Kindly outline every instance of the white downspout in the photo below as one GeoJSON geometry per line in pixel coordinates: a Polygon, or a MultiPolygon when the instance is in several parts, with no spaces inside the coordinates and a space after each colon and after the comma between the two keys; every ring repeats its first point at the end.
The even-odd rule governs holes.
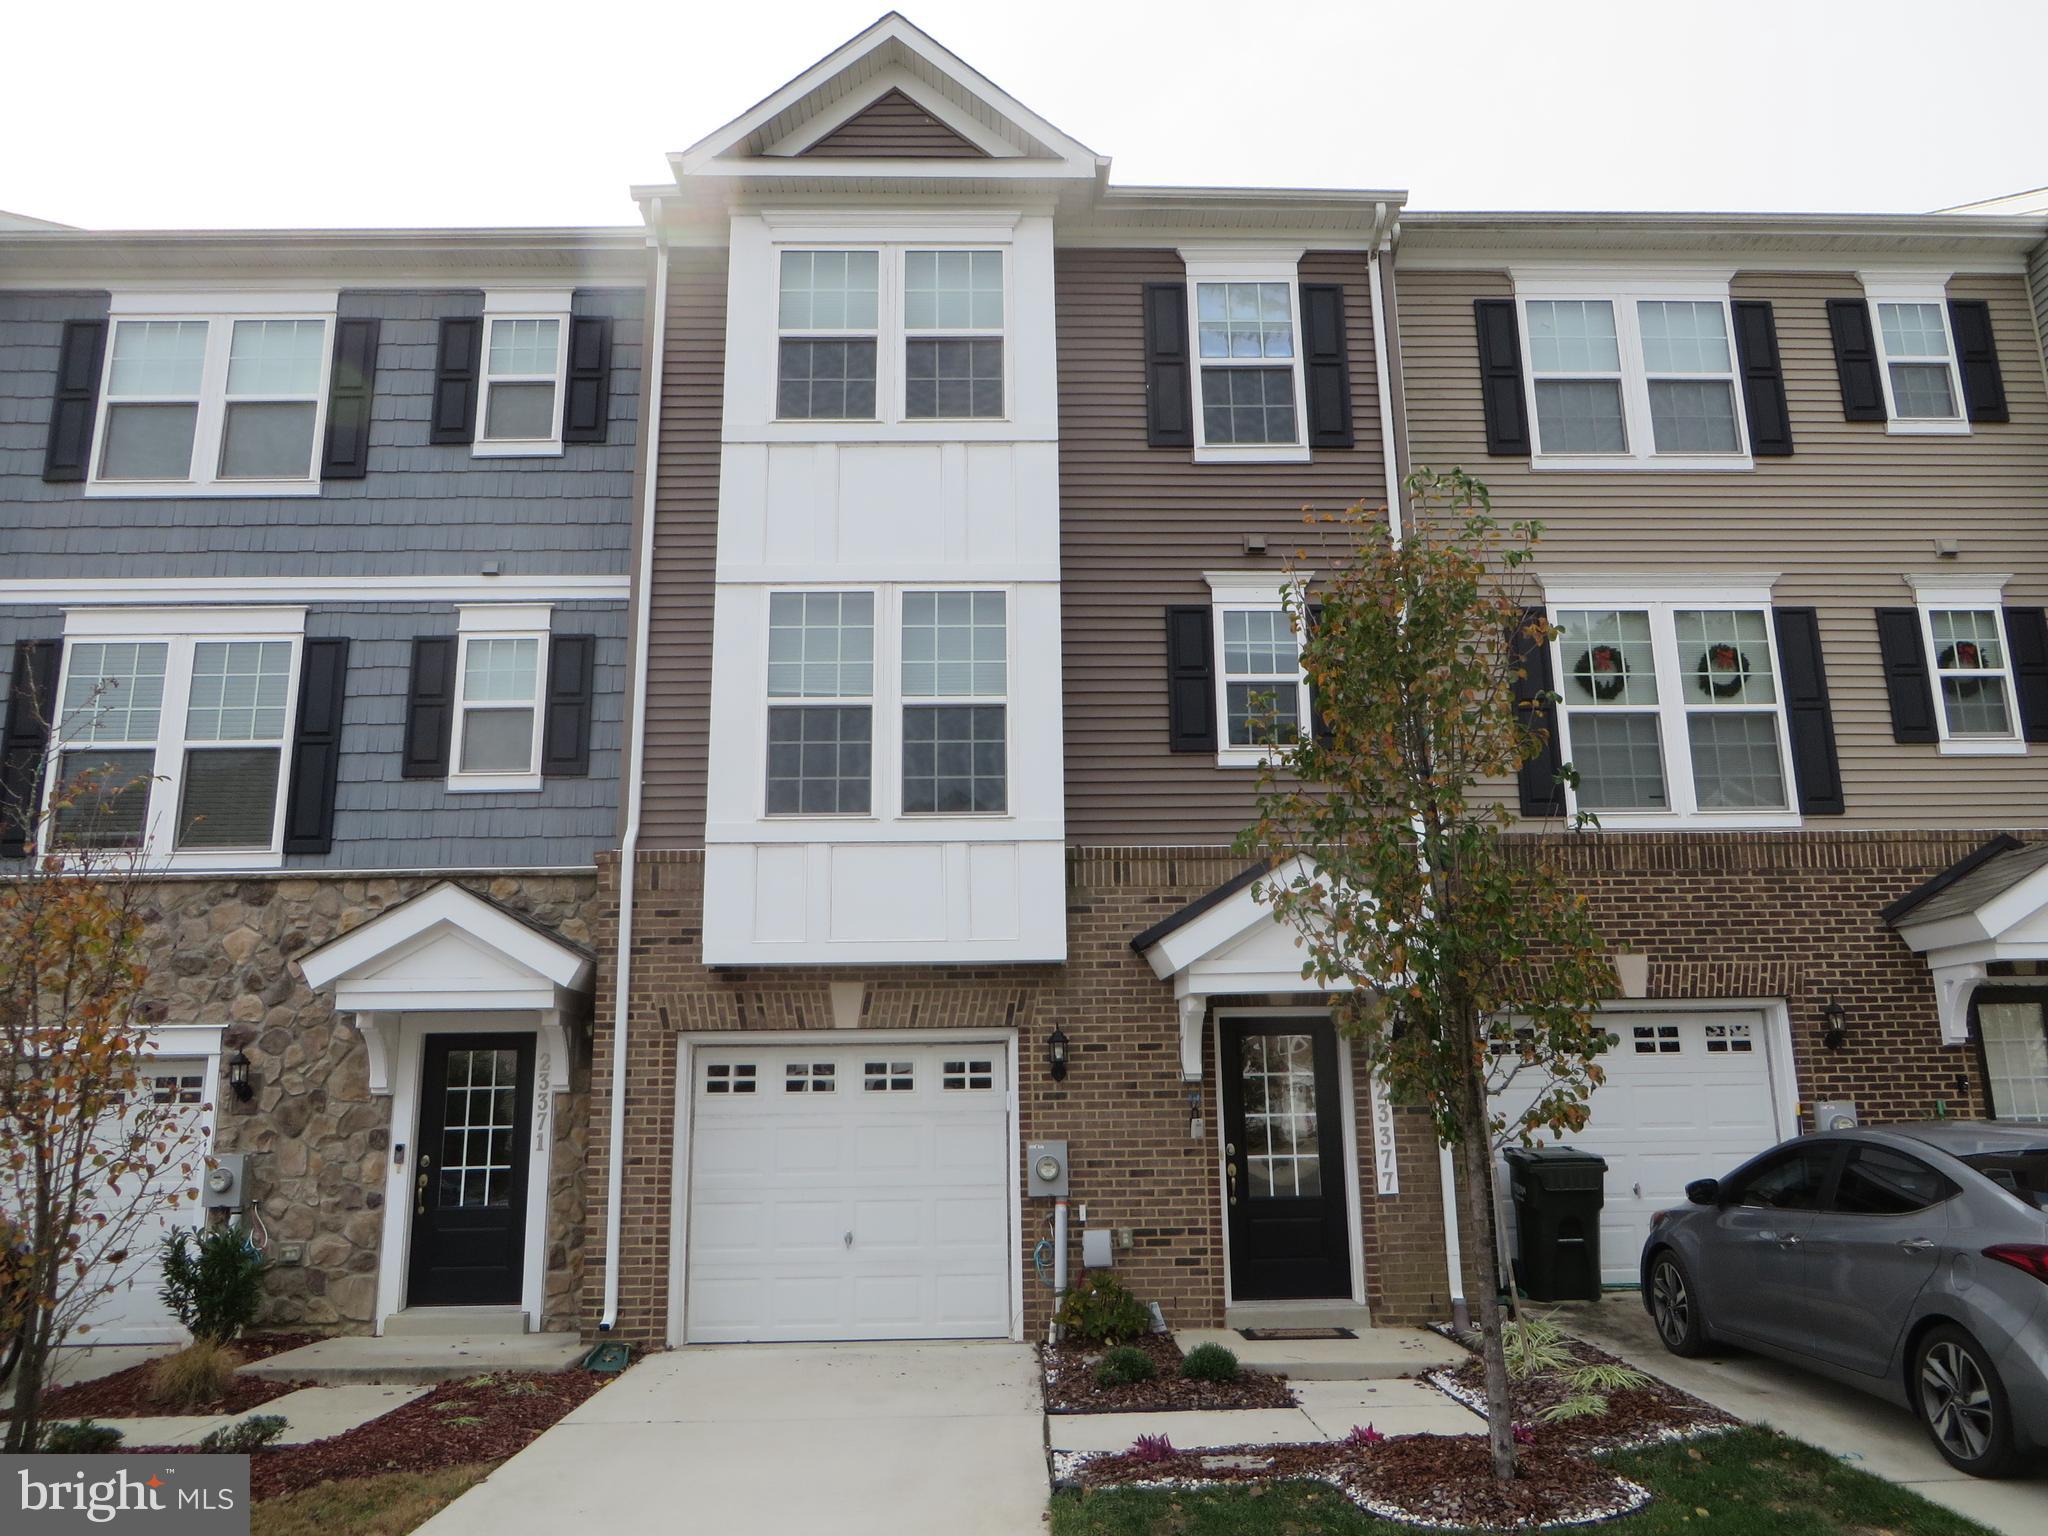
{"type": "MultiPolygon", "coordinates": [[[[1373,257],[1369,265],[1369,284],[1374,326],[1376,383],[1379,391],[1381,440],[1387,487],[1390,542],[1398,549],[1404,538],[1400,475],[1396,449],[1386,305],[1380,267],[1380,255],[1392,250],[1393,240],[1384,203],[1376,208],[1373,257]]],[[[1469,1311],[1463,1283],[1462,1248],[1454,1161],[1450,1147],[1440,1147],[1440,1180],[1448,1286],[1454,1325],[1461,1329],[1469,1326],[1469,1311]]]]}
{"type": "Polygon", "coordinates": [[[638,845],[642,811],[642,784],[647,706],[651,603],[666,330],[669,259],[662,198],[654,198],[651,220],[656,257],[651,355],[643,363],[651,382],[644,433],[645,477],[633,622],[634,640],[628,757],[625,766],[626,813],[620,849],[618,934],[615,964],[609,1148],[608,1152],[604,1297],[599,1332],[609,1332],[616,1324],[619,1302],[630,971],[638,845]]]}

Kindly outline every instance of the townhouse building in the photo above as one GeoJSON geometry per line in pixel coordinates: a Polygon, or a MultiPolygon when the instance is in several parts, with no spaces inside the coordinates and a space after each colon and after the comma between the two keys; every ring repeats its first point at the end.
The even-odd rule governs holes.
{"type": "MultiPolygon", "coordinates": [[[[266,1322],[368,1331],[409,1309],[477,1305],[510,1328],[573,1327],[581,1281],[584,1107],[597,850],[616,836],[646,257],[638,231],[98,234],[24,225],[0,233],[0,654],[7,658],[4,861],[89,856],[144,880],[148,1093],[193,1115],[221,1155],[244,1158],[253,1223],[277,1264],[266,1280],[266,1322]]],[[[143,1250],[92,1322],[96,1342],[152,1342],[180,1335],[157,1298],[153,1254],[143,1250]]]]}

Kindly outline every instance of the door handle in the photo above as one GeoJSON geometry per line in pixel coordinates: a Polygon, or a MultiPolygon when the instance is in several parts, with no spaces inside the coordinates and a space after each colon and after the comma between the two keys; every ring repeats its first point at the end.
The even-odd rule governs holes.
{"type": "Polygon", "coordinates": [[[1897,1246],[1908,1252],[1924,1252],[1933,1250],[1936,1246],[1934,1240],[1922,1237],[1917,1239],[1899,1241],[1897,1246]]]}
{"type": "Polygon", "coordinates": [[[1788,1247],[1796,1247],[1800,1245],[1802,1240],[1798,1234],[1794,1233],[1782,1234],[1778,1239],[1781,1246],[1788,1247]]]}
{"type": "Polygon", "coordinates": [[[844,1235],[844,1245],[846,1249],[850,1250],[853,1245],[854,1235],[849,1229],[844,1235]]]}

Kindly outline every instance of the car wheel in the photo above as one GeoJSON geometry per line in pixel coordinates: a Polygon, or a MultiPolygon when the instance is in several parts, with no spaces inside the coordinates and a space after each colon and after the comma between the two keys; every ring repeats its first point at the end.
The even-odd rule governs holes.
{"type": "Polygon", "coordinates": [[[1708,1337],[1699,1298],[1688,1270],[1675,1253],[1666,1248],[1658,1252],[1652,1261],[1649,1274],[1650,1312],[1660,1340],[1668,1351],[1682,1357],[1698,1356],[1708,1348],[1708,1337]]]}
{"type": "Polygon", "coordinates": [[[1912,1383],[1914,1405],[1941,1455],[1955,1468],[1978,1477],[2000,1477],[2014,1471],[2019,1457],[2014,1444],[2009,1403],[2003,1383],[1985,1350],[1967,1331],[1950,1323],[1929,1330],[1915,1352],[1912,1383]]]}

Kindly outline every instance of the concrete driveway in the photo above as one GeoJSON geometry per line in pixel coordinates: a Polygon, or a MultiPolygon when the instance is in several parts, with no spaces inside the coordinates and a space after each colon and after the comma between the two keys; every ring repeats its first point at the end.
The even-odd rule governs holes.
{"type": "Polygon", "coordinates": [[[1556,1308],[1557,1320],[1571,1331],[1632,1364],[1743,1419],[1765,1424],[1836,1454],[1845,1461],[1893,1481],[2010,1536],[2039,1536],[2048,1530],[2048,1464],[2029,1477],[1994,1482],[1971,1478],[1947,1466],[1909,1410],[1775,1361],[1733,1350],[1688,1361],[1664,1351],[1636,1292],[1610,1294],[1597,1304],[1571,1303],[1556,1308]]]}
{"type": "Polygon", "coordinates": [[[1048,1488],[1038,1371],[1029,1346],[1000,1342],[840,1345],[737,1345],[688,1348],[644,1359],[421,1528],[421,1536],[508,1536],[552,1530],[603,1532],[605,1536],[707,1532],[817,1533],[821,1536],[1033,1536],[1042,1531],[1048,1488]]]}

